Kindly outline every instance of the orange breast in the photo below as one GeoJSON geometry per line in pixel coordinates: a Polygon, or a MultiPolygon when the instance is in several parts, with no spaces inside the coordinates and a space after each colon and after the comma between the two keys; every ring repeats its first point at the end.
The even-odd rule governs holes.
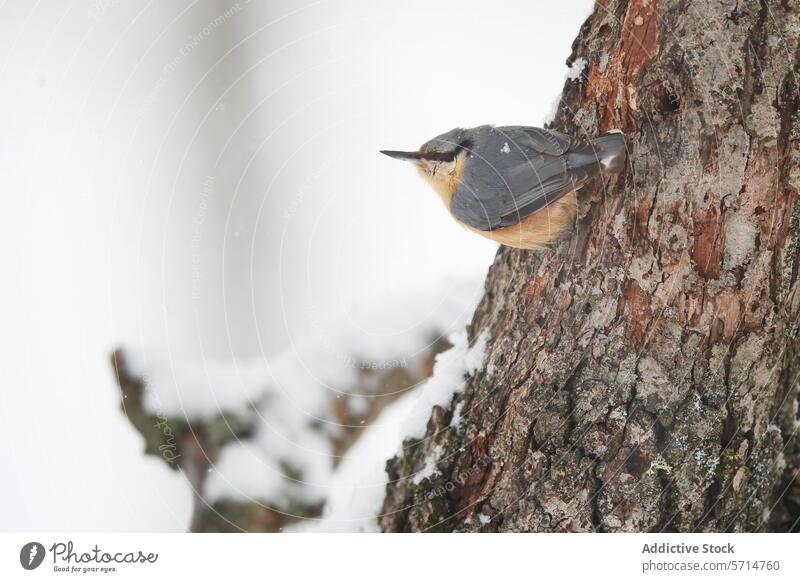
{"type": "MultiPolygon", "coordinates": [[[[544,247],[557,238],[572,225],[576,213],[577,203],[575,191],[567,194],[557,201],[527,217],[516,225],[492,231],[483,231],[457,221],[461,225],[468,230],[507,246],[524,249],[536,249],[544,247]]],[[[422,176],[426,179],[441,198],[449,212],[451,200],[460,183],[465,156],[461,155],[448,167],[441,167],[435,178],[421,170],[422,176]]]]}
{"type": "Polygon", "coordinates": [[[577,206],[576,193],[573,191],[547,207],[542,209],[527,217],[517,224],[512,226],[492,231],[482,231],[459,222],[467,229],[506,246],[523,249],[538,249],[544,247],[557,238],[571,226],[574,220],[577,206]]]}

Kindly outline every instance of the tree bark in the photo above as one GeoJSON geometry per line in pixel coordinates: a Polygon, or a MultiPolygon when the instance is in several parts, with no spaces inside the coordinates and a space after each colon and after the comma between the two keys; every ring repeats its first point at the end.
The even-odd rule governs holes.
{"type": "Polygon", "coordinates": [[[470,326],[470,337],[491,334],[482,369],[470,376],[448,410],[434,408],[423,440],[404,442],[404,453],[386,463],[389,479],[380,525],[384,531],[784,531],[798,529],[800,502],[798,427],[800,285],[798,281],[800,237],[799,7],[795,1],[649,0],[601,1],[582,27],[567,64],[587,62],[580,79],[566,81],[553,129],[589,137],[618,127],[628,136],[629,166],[619,177],[592,182],[579,192],[579,214],[573,234],[546,250],[535,252],[501,248],[487,278],[484,297],[470,326]],[[434,462],[437,472],[415,484],[412,475],[434,462]]]}

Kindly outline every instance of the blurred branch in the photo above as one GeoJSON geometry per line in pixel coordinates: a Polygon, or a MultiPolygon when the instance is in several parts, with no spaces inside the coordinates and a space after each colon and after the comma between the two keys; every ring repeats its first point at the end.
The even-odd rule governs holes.
{"type": "MultiPolygon", "coordinates": [[[[170,468],[182,471],[194,491],[194,508],[190,530],[197,532],[276,532],[298,518],[319,516],[323,504],[306,504],[288,501],[279,507],[258,501],[220,500],[210,504],[203,496],[206,479],[217,463],[221,449],[233,441],[250,439],[257,430],[259,416],[254,409],[253,415],[245,416],[224,412],[209,420],[160,415],[147,410],[145,403],[146,380],[131,373],[123,350],[117,349],[110,358],[121,393],[121,406],[127,418],[145,440],[145,453],[160,457],[170,468]]],[[[439,337],[409,365],[376,369],[366,366],[359,368],[357,383],[330,400],[330,420],[339,426],[337,433],[330,437],[335,460],[340,459],[381,411],[399,395],[414,387],[430,375],[435,354],[448,348],[449,344],[439,337]],[[348,394],[369,394],[367,409],[354,417],[348,394]]],[[[295,475],[289,466],[279,468],[287,478],[300,480],[303,475],[295,475]]],[[[269,407],[269,400],[257,405],[269,407]]]]}

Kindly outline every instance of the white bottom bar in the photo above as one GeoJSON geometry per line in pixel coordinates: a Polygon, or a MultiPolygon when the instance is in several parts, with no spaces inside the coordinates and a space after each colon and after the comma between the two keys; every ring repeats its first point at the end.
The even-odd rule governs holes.
{"type": "Polygon", "coordinates": [[[302,580],[383,581],[490,580],[562,580],[585,576],[591,579],[637,580],[641,579],[718,580],[798,580],[798,537],[788,534],[475,534],[460,535],[287,534],[28,534],[0,534],[0,580],[74,580],[101,578],[109,580],[179,580],[197,576],[202,580],[225,579],[230,580],[284,580],[289,577],[302,580]],[[26,570],[21,562],[40,563],[35,569],[26,570]],[[30,542],[41,544],[32,552],[30,542]]]}

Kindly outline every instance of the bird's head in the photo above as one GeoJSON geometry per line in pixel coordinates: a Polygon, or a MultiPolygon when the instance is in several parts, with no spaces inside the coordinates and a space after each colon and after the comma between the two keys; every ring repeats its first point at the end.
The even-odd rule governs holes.
{"type": "Polygon", "coordinates": [[[429,140],[416,151],[402,151],[384,150],[380,152],[395,159],[413,162],[422,176],[442,195],[451,196],[457,186],[461,171],[461,164],[465,156],[469,154],[472,142],[468,134],[468,130],[457,128],[429,140]]]}

